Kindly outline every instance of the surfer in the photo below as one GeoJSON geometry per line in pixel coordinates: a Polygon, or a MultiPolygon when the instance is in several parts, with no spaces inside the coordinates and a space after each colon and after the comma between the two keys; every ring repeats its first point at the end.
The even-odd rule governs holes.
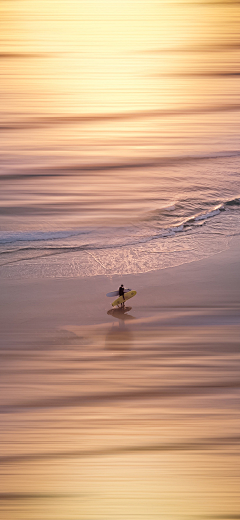
{"type": "MultiPolygon", "coordinates": [[[[121,286],[119,288],[119,297],[122,296],[123,296],[123,300],[125,300],[124,293],[124,287],[122,283],[121,286]]],[[[121,307],[124,306],[124,301],[122,304],[121,302],[121,307]]]]}

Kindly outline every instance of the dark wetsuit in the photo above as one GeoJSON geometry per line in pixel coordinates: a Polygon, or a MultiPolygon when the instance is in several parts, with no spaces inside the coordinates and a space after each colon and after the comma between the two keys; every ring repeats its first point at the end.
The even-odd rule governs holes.
{"type": "Polygon", "coordinates": [[[119,296],[123,296],[124,301],[125,300],[124,295],[124,287],[119,287],[119,296]]]}

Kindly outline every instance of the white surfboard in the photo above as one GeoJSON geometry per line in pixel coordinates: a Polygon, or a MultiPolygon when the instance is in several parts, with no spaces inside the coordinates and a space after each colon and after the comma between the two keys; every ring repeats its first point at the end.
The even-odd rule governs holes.
{"type": "MultiPolygon", "coordinates": [[[[114,291],[106,294],[107,297],[110,297],[119,296],[119,291],[117,290],[118,291],[114,291]]],[[[124,289],[124,294],[132,290],[130,289],[124,289]]]]}

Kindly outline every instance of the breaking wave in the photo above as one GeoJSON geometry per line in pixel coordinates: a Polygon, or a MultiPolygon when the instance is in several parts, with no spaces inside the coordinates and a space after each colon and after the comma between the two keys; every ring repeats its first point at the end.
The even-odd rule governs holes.
{"type": "Polygon", "coordinates": [[[155,239],[172,237],[176,234],[184,232],[189,232],[190,230],[203,225],[206,221],[211,219],[223,212],[236,209],[240,206],[240,198],[236,198],[220,203],[214,206],[208,211],[200,212],[184,218],[179,222],[168,227],[161,227],[161,213],[166,211],[172,214],[178,210],[178,203],[158,209],[159,217],[156,228],[156,216],[152,220],[150,216],[143,224],[117,228],[117,233],[115,228],[105,228],[95,229],[91,228],[60,231],[41,231],[7,232],[0,232],[0,245],[4,246],[17,246],[13,249],[2,249],[0,255],[13,252],[37,250],[46,251],[62,250],[62,252],[76,251],[84,249],[106,249],[118,247],[131,246],[148,242],[155,239]]]}

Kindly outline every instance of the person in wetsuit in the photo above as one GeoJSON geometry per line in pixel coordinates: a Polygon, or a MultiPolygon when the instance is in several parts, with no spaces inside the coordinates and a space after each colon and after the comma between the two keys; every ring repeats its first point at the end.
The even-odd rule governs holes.
{"type": "MultiPolygon", "coordinates": [[[[122,296],[123,296],[124,301],[125,299],[124,294],[124,288],[123,283],[119,288],[119,297],[122,296]]],[[[122,304],[121,302],[121,307],[124,306],[124,302],[122,304]]]]}

